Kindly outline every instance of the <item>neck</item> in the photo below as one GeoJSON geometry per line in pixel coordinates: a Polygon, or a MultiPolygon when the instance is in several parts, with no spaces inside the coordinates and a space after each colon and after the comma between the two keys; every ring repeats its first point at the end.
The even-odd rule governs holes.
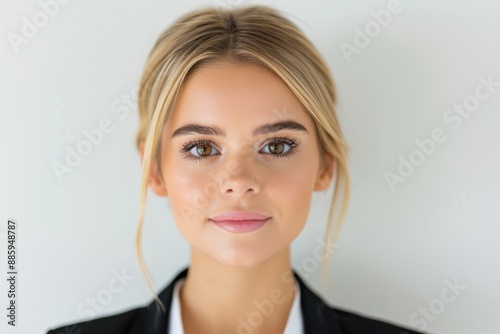
{"type": "Polygon", "coordinates": [[[295,294],[295,285],[291,268],[289,246],[282,251],[263,263],[249,268],[238,268],[226,266],[191,248],[191,261],[186,280],[180,291],[180,296],[182,319],[185,333],[232,333],[239,332],[246,326],[253,334],[262,333],[283,333],[295,294]]]}

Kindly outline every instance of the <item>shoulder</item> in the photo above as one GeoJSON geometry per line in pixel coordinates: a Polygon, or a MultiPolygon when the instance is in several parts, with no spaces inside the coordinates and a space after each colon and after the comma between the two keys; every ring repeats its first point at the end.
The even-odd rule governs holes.
{"type": "Polygon", "coordinates": [[[116,334],[149,334],[166,333],[168,326],[168,318],[172,296],[173,288],[176,282],[187,275],[188,268],[184,268],[183,270],[179,271],[173,280],[157,295],[166,308],[163,312],[156,301],[151,302],[149,305],[131,309],[127,311],[104,317],[90,319],[90,320],[65,325],[48,331],[47,334],[93,334],[97,333],[116,334]]]}
{"type": "Polygon", "coordinates": [[[305,333],[328,333],[351,334],[363,334],[367,333],[374,334],[420,334],[422,333],[401,326],[395,323],[349,310],[339,307],[335,307],[325,303],[323,299],[301,279],[299,275],[295,272],[295,277],[300,285],[301,293],[301,304],[303,319],[305,333]]]}
{"type": "Polygon", "coordinates": [[[337,318],[343,330],[343,334],[356,334],[367,333],[378,334],[376,333],[385,334],[420,334],[423,332],[418,332],[414,330],[406,328],[394,323],[361,314],[344,309],[329,307],[329,311],[333,316],[337,318]]]}

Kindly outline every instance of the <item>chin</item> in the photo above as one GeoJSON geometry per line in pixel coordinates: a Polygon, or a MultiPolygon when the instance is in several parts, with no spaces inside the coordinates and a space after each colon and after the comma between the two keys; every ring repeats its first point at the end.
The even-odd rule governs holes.
{"type": "Polygon", "coordinates": [[[226,266],[234,268],[251,268],[259,265],[267,261],[270,257],[263,254],[252,252],[248,250],[240,251],[235,250],[231,252],[226,252],[223,254],[214,254],[211,258],[220,264],[226,266]]]}

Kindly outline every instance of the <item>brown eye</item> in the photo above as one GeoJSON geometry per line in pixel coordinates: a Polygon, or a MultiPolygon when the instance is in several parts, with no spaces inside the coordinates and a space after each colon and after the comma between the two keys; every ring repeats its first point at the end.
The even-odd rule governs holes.
{"type": "Polygon", "coordinates": [[[207,156],[211,154],[212,152],[212,148],[211,146],[206,144],[201,144],[203,145],[197,145],[196,147],[197,153],[201,156],[207,156]]]}
{"type": "Polygon", "coordinates": [[[290,157],[297,152],[296,148],[301,141],[297,138],[279,137],[274,137],[267,141],[261,153],[265,153],[271,155],[275,158],[285,158],[290,157]]]}
{"type": "Polygon", "coordinates": [[[279,154],[283,153],[284,149],[284,144],[282,143],[271,143],[273,144],[269,144],[269,151],[273,154],[279,154]]]}
{"type": "Polygon", "coordinates": [[[219,151],[215,148],[213,143],[208,140],[200,139],[202,140],[198,140],[190,141],[182,145],[180,149],[183,154],[188,160],[199,161],[203,160],[215,155],[219,155],[219,151]]]}

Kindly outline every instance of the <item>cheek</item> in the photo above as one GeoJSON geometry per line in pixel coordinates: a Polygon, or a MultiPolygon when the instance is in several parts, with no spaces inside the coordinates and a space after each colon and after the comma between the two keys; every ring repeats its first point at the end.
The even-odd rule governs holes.
{"type": "Polygon", "coordinates": [[[216,183],[205,174],[191,171],[185,168],[180,168],[171,164],[167,171],[164,172],[165,180],[173,214],[176,222],[187,222],[205,219],[206,209],[215,193],[218,189],[216,183]]]}
{"type": "Polygon", "coordinates": [[[278,173],[269,174],[265,181],[269,194],[269,198],[279,207],[285,221],[303,222],[308,217],[310,203],[315,181],[315,174],[313,168],[313,164],[301,163],[278,173]]]}

